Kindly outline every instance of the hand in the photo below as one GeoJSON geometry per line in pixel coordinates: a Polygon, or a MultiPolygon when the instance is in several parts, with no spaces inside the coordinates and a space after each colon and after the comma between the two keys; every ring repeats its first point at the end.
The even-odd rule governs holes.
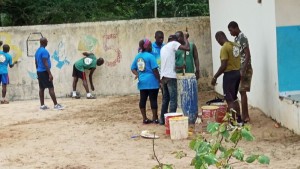
{"type": "Polygon", "coordinates": [[[52,74],[49,74],[49,81],[53,81],[53,77],[52,74]]]}
{"type": "Polygon", "coordinates": [[[91,86],[91,90],[94,91],[95,89],[93,83],[91,86]]]}
{"type": "Polygon", "coordinates": [[[138,75],[136,75],[134,79],[134,80],[138,79],[138,75]]]}
{"type": "Polygon", "coordinates": [[[198,70],[197,69],[195,73],[196,79],[197,81],[200,77],[200,71],[198,70]]]}
{"type": "Polygon", "coordinates": [[[214,77],[211,81],[211,85],[214,86],[216,86],[217,82],[216,84],[217,79],[215,78],[214,77]]]}

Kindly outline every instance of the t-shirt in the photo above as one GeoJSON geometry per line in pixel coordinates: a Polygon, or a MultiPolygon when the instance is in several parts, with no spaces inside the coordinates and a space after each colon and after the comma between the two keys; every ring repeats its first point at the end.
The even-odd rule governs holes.
{"type": "MultiPolygon", "coordinates": [[[[245,55],[244,49],[247,47],[249,47],[248,39],[241,31],[238,36],[234,38],[236,39],[234,40],[236,44],[238,44],[241,56],[241,63],[243,64],[246,58],[246,53],[245,55]]],[[[249,61],[249,64],[251,64],[251,58],[249,61]]]]}
{"type": "Polygon", "coordinates": [[[169,42],[165,45],[162,47],[161,52],[161,78],[163,77],[172,78],[176,78],[175,63],[175,53],[178,49],[181,44],[179,42],[175,41],[170,41],[172,42],[169,42]]]}
{"type": "MultiPolygon", "coordinates": [[[[193,43],[189,43],[190,45],[190,51],[188,51],[178,50],[176,53],[176,66],[183,66],[184,64],[184,53],[186,53],[186,64],[185,62],[186,67],[185,72],[188,73],[195,73],[194,56],[194,50],[193,52],[194,48],[193,49],[194,45],[193,43]]],[[[183,70],[176,70],[177,73],[183,73],[183,70]]]]}
{"type": "Polygon", "coordinates": [[[9,65],[13,65],[12,60],[12,56],[9,54],[2,51],[0,51],[0,74],[7,74],[8,72],[7,66],[9,65]]]}
{"type": "Polygon", "coordinates": [[[148,89],[158,89],[159,87],[159,82],[156,78],[153,72],[153,69],[158,68],[158,66],[154,56],[150,53],[146,52],[139,52],[132,63],[131,68],[131,70],[137,70],[138,72],[138,88],[139,90],[148,89]]]}
{"type": "Polygon", "coordinates": [[[161,58],[160,54],[161,48],[165,45],[164,43],[160,46],[157,45],[155,41],[153,44],[152,42],[152,50],[151,54],[155,56],[156,61],[158,65],[158,69],[160,73],[161,63],[161,58]]]}
{"type": "Polygon", "coordinates": [[[97,64],[97,59],[95,55],[89,55],[85,57],[80,59],[81,60],[76,61],[75,64],[76,69],[77,69],[82,72],[84,72],[85,69],[89,69],[96,68],[97,64]]]}
{"type": "Polygon", "coordinates": [[[38,48],[38,49],[35,54],[35,58],[37,62],[37,71],[40,72],[46,71],[46,68],[43,62],[43,58],[47,59],[48,65],[50,70],[51,66],[50,55],[48,51],[43,47],[42,47],[38,48]]]}
{"type": "Polygon", "coordinates": [[[222,47],[221,49],[220,56],[221,61],[223,60],[227,60],[227,66],[225,70],[225,72],[231,71],[234,70],[240,70],[240,65],[241,65],[239,49],[237,45],[233,42],[225,42],[222,47]]]}

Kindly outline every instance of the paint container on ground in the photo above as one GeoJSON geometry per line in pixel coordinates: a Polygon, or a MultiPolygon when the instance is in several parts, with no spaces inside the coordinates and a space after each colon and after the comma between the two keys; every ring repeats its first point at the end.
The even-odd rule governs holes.
{"type": "Polygon", "coordinates": [[[219,107],[217,106],[203,106],[201,107],[202,111],[202,117],[201,115],[202,124],[202,130],[205,131],[206,131],[206,126],[207,128],[208,123],[216,121],[215,120],[215,114],[219,107]]]}
{"type": "Polygon", "coordinates": [[[216,122],[221,123],[223,123],[223,118],[225,117],[227,110],[227,104],[224,102],[218,102],[216,103],[211,103],[212,106],[217,106],[218,108],[215,114],[215,118],[216,122]]]}
{"type": "Polygon", "coordinates": [[[198,116],[198,87],[196,78],[195,74],[191,73],[187,73],[184,75],[183,76],[181,72],[180,74],[177,74],[177,85],[178,91],[177,89],[178,94],[177,95],[178,103],[178,107],[180,110],[181,108],[184,115],[185,116],[189,117],[189,124],[195,124],[196,120],[198,116]]]}
{"type": "Polygon", "coordinates": [[[173,112],[175,113],[168,113],[164,114],[165,121],[166,133],[168,135],[170,135],[170,129],[169,120],[170,118],[179,117],[183,116],[183,113],[177,113],[173,112]]]}
{"type": "Polygon", "coordinates": [[[181,117],[176,117],[169,119],[170,129],[170,136],[172,140],[186,139],[188,136],[188,117],[183,116],[181,117]]]}

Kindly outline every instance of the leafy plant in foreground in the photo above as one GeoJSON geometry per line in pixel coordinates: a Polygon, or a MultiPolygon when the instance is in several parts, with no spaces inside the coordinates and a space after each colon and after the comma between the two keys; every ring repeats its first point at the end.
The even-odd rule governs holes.
{"type": "Polygon", "coordinates": [[[230,163],[230,159],[234,158],[241,162],[245,162],[250,163],[257,161],[261,164],[269,164],[270,160],[267,156],[263,155],[253,154],[245,158],[245,154],[243,150],[237,146],[241,140],[252,141],[255,139],[250,130],[251,129],[249,125],[241,126],[237,126],[237,124],[232,118],[231,114],[227,113],[225,117],[223,123],[209,123],[207,127],[207,132],[210,133],[213,139],[209,141],[202,136],[198,136],[190,142],[189,147],[196,152],[196,154],[191,163],[191,165],[195,166],[195,169],[208,169],[208,166],[212,165],[220,169],[232,169],[232,163],[230,163]],[[230,121],[234,121],[232,126],[230,121]]]}

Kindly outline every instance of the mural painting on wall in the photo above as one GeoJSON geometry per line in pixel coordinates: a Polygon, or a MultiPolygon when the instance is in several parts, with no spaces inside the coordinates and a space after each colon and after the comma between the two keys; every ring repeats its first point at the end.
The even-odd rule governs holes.
{"type": "Polygon", "coordinates": [[[34,80],[38,78],[37,75],[37,73],[36,72],[28,71],[28,74],[30,78],[34,80]]]}
{"type": "Polygon", "coordinates": [[[65,65],[69,65],[70,63],[70,62],[65,55],[65,50],[64,43],[61,41],[58,45],[57,49],[56,49],[51,57],[57,62],[56,67],[59,69],[63,69],[61,68],[65,65]]]}
{"type": "Polygon", "coordinates": [[[78,50],[81,51],[87,51],[92,52],[97,55],[102,55],[105,61],[105,65],[112,67],[116,66],[118,62],[119,64],[122,57],[122,55],[120,49],[118,48],[117,41],[118,35],[116,34],[109,34],[103,36],[103,41],[102,50],[98,48],[100,47],[98,39],[95,38],[95,37],[88,35],[85,36],[80,39],[78,46],[78,50]],[[105,51],[103,52],[100,51],[105,51]]]}
{"type": "Polygon", "coordinates": [[[3,44],[8,44],[10,47],[10,52],[8,52],[12,55],[13,59],[13,62],[19,61],[19,60],[22,56],[22,50],[16,45],[12,44],[12,35],[10,33],[4,32],[0,32],[0,40],[3,41],[3,44]]]}
{"type": "Polygon", "coordinates": [[[36,51],[40,46],[40,38],[44,37],[43,36],[41,32],[34,32],[30,33],[28,37],[26,42],[27,50],[27,56],[30,57],[34,57],[36,51]]]}

